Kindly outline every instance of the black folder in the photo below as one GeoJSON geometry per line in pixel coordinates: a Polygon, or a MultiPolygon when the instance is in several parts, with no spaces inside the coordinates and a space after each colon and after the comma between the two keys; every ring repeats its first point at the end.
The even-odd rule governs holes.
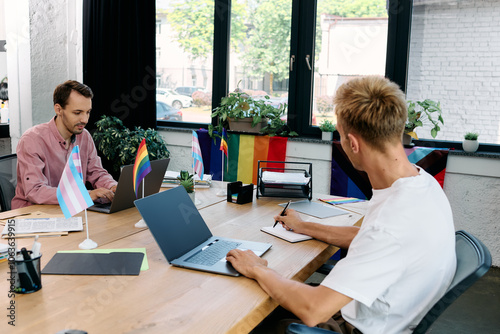
{"type": "Polygon", "coordinates": [[[112,252],[107,254],[99,253],[56,253],[42,271],[42,274],[67,275],[139,275],[142,262],[144,257],[144,253],[136,252],[112,252]]]}

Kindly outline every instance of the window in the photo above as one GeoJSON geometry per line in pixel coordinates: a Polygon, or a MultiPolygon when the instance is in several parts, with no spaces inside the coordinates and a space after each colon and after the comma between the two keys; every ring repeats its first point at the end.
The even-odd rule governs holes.
{"type": "MultiPolygon", "coordinates": [[[[411,27],[410,48],[408,62],[407,99],[416,100],[429,99],[440,101],[445,122],[435,139],[440,140],[461,142],[465,133],[471,131],[480,133],[479,139],[480,143],[500,144],[500,114],[499,110],[500,94],[500,45],[498,41],[498,33],[500,29],[500,23],[497,18],[500,11],[500,2],[493,0],[467,0],[457,1],[435,0],[414,0],[411,27]]],[[[430,126],[417,129],[418,137],[432,139],[429,132],[430,126]]]]}
{"type": "Polygon", "coordinates": [[[314,81],[313,106],[314,124],[320,123],[324,118],[336,122],[332,100],[338,87],[345,82],[355,77],[366,75],[385,75],[388,23],[386,1],[353,1],[349,4],[343,4],[339,1],[319,0],[316,18],[316,55],[314,81]]]}
{"type": "Polygon", "coordinates": [[[156,34],[157,56],[157,93],[157,100],[167,104],[177,110],[175,114],[179,114],[183,117],[160,117],[161,113],[157,110],[157,119],[161,121],[167,120],[177,122],[190,123],[194,126],[211,122],[211,96],[214,26],[214,1],[192,0],[187,1],[173,0],[157,0],[156,5],[157,27],[156,34]]]}
{"type": "Polygon", "coordinates": [[[231,24],[229,86],[229,91],[234,91],[237,87],[256,99],[266,99],[272,105],[277,107],[281,104],[288,104],[289,65],[292,11],[292,0],[268,0],[256,1],[238,0],[232,2],[231,13],[231,24]]]}
{"type": "Polygon", "coordinates": [[[301,135],[319,136],[318,124],[323,119],[334,119],[332,99],[338,86],[350,78],[370,74],[384,75],[385,71],[388,26],[386,0],[355,0],[351,1],[327,0],[310,1],[288,0],[216,0],[213,7],[202,0],[157,0],[157,19],[161,21],[161,36],[157,34],[157,44],[163,51],[157,65],[157,71],[162,77],[160,88],[171,89],[181,93],[189,88],[199,90],[192,95],[194,107],[182,108],[183,122],[192,123],[193,127],[209,123],[211,111],[226,94],[238,87],[257,97],[269,96],[271,105],[288,104],[287,122],[290,127],[301,135]]]}

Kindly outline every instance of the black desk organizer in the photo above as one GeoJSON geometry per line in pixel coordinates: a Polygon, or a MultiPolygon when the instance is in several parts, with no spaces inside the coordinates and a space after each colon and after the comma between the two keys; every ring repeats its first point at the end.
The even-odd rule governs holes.
{"type": "Polygon", "coordinates": [[[250,184],[245,186],[244,187],[242,181],[238,181],[227,184],[227,202],[230,202],[239,204],[243,204],[247,203],[252,202],[253,198],[253,192],[254,184],[250,184]],[[236,202],[233,202],[233,194],[237,195],[236,202]]]}
{"type": "Polygon", "coordinates": [[[305,198],[312,199],[312,163],[299,162],[269,161],[262,161],[258,160],[258,167],[257,190],[256,196],[258,200],[259,197],[277,197],[300,198],[305,198]],[[305,177],[310,177],[308,183],[304,185],[289,183],[267,183],[262,180],[262,176],[264,171],[275,172],[285,172],[283,173],[292,172],[296,173],[299,172],[303,172],[305,177]],[[288,168],[269,167],[265,167],[265,165],[271,163],[278,163],[285,164],[288,168]],[[260,167],[262,163],[263,167],[260,167]]]}

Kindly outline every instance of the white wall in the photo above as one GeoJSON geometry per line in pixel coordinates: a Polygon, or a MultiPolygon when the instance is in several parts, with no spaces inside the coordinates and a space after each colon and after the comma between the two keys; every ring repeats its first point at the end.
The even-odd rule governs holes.
{"type": "Polygon", "coordinates": [[[12,151],[14,152],[20,137],[26,130],[34,125],[49,121],[54,115],[52,96],[54,88],[59,84],[69,79],[82,80],[82,39],[81,35],[82,13],[82,0],[32,0],[26,1],[4,0],[4,15],[8,49],[7,54],[7,64],[9,83],[10,132],[12,141],[12,151]]]}
{"type": "Polygon", "coordinates": [[[493,258],[493,265],[500,266],[500,221],[500,208],[499,204],[500,190],[500,159],[497,155],[496,159],[477,156],[462,156],[450,154],[448,158],[444,186],[444,190],[450,201],[454,216],[456,230],[462,229],[470,232],[481,240],[489,249],[493,258]]]}
{"type": "MultiPolygon", "coordinates": [[[[5,77],[7,76],[7,54],[4,52],[0,52],[0,81],[5,77]]],[[[0,15],[0,40],[6,40],[5,21],[1,15],[1,14],[0,15]]],[[[5,11],[4,6],[4,0],[0,0],[0,13],[2,13],[6,12],[5,11]]]]}
{"type": "MultiPolygon", "coordinates": [[[[500,101],[500,41],[499,37],[500,25],[500,0],[471,0],[449,1],[416,1],[413,10],[410,51],[409,56],[407,98],[413,100],[421,100],[427,98],[441,102],[443,112],[444,124],[435,139],[461,141],[465,133],[469,131],[480,132],[480,142],[491,143],[500,143],[500,115],[498,108],[500,101]]],[[[430,139],[430,125],[417,129],[417,135],[430,139]]]]}

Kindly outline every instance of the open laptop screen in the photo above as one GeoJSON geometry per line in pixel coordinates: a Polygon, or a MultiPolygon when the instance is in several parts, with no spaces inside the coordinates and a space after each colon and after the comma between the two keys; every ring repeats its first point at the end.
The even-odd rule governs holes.
{"type": "Polygon", "coordinates": [[[179,186],[138,200],[134,202],[162,251],[169,262],[174,260],[210,238],[212,234],[192,201],[185,190],[183,186],[179,186]]]}

